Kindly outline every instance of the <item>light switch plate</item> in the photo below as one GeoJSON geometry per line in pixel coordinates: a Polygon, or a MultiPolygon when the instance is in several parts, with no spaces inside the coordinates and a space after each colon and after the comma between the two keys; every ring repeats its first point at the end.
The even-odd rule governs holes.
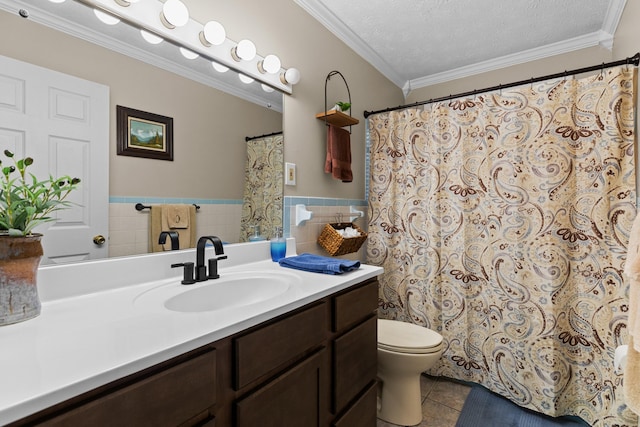
{"type": "Polygon", "coordinates": [[[285,185],[289,185],[293,186],[296,185],[296,164],[292,163],[285,163],[285,185]]]}

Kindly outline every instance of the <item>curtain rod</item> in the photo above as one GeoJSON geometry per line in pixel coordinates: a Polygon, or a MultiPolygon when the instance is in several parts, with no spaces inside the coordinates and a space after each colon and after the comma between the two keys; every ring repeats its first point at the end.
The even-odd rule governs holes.
{"type": "Polygon", "coordinates": [[[503,85],[499,85],[487,88],[431,99],[425,101],[421,101],[411,104],[397,106],[375,111],[364,111],[364,117],[367,118],[371,115],[398,110],[406,108],[464,97],[509,88],[526,84],[532,84],[537,82],[589,72],[626,64],[631,65],[638,66],[640,62],[640,53],[636,53],[633,57],[628,57],[625,59],[593,66],[581,68],[554,74],[547,75],[527,80],[523,80],[503,85]]]}
{"type": "Polygon", "coordinates": [[[278,135],[283,133],[282,131],[279,131],[271,133],[252,137],[245,137],[245,141],[248,142],[248,141],[261,138],[266,137],[278,135]]]}

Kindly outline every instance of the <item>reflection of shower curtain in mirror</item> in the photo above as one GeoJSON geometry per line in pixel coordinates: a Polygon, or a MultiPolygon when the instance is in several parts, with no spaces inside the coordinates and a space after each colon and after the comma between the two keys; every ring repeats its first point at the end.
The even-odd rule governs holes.
{"type": "Polygon", "coordinates": [[[371,163],[367,262],[385,267],[380,280],[379,316],[423,325],[443,334],[445,349],[440,362],[429,373],[479,383],[524,407],[554,416],[576,415],[595,426],[636,425],[636,417],[624,404],[621,374],[614,371],[614,350],[627,341],[628,286],[622,275],[632,221],[636,214],[634,143],[635,139],[635,66],[606,69],[595,76],[549,81],[370,116],[371,163]]]}
{"type": "Polygon", "coordinates": [[[283,226],[283,182],[284,178],[283,151],[283,134],[279,134],[257,138],[247,141],[247,158],[245,168],[245,181],[241,224],[240,241],[248,241],[253,232],[253,226],[259,225],[262,235],[266,238],[271,237],[275,226],[283,226]]]}

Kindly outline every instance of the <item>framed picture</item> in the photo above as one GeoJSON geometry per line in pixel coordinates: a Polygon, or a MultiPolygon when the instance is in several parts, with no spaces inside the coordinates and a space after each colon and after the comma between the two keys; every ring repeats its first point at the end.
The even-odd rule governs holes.
{"type": "Polygon", "coordinates": [[[173,161],[173,118],[129,108],[117,105],[117,154],[121,155],[173,161]]]}

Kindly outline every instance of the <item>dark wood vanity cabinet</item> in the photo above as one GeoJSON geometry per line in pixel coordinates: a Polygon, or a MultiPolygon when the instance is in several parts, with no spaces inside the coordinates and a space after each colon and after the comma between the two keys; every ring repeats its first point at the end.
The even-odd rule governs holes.
{"type": "Polygon", "coordinates": [[[332,377],[331,408],[333,419],[331,426],[340,427],[364,427],[376,425],[377,401],[376,379],[377,373],[377,322],[378,282],[374,278],[331,298],[332,306],[332,336],[330,342],[332,353],[332,377]]]}
{"type": "Polygon", "coordinates": [[[206,346],[91,391],[35,414],[10,425],[83,426],[112,426],[121,425],[135,426],[152,425],[156,426],[201,425],[214,426],[214,412],[217,400],[216,377],[217,361],[214,347],[206,346]]]}
{"type": "Polygon", "coordinates": [[[11,425],[93,426],[122,425],[248,427],[371,427],[376,425],[377,279],[371,279],[362,283],[234,335],[101,387],[30,416],[11,425]]]}

